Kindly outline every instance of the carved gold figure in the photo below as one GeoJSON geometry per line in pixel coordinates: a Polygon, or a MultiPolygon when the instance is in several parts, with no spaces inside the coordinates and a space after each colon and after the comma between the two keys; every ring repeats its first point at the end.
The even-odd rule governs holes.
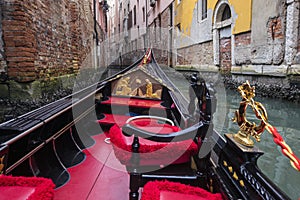
{"type": "Polygon", "coordinates": [[[149,79],[144,80],[146,81],[146,97],[150,97],[148,98],[152,97],[153,92],[152,85],[152,84],[149,80],[149,79]]]}
{"type": "Polygon", "coordinates": [[[259,102],[254,101],[253,99],[255,96],[255,86],[251,87],[248,81],[245,82],[247,83],[243,83],[240,87],[239,85],[238,90],[242,97],[242,101],[240,103],[239,109],[235,112],[235,116],[233,120],[233,121],[238,123],[240,129],[237,134],[234,135],[234,139],[239,143],[248,147],[253,147],[254,143],[252,139],[250,139],[250,136],[254,137],[258,142],[260,141],[260,137],[266,126],[266,124],[268,120],[267,113],[263,105],[259,102]],[[256,126],[255,122],[251,122],[247,120],[246,115],[246,110],[248,106],[249,105],[250,105],[256,116],[260,121],[260,125],[256,126]]]}
{"type": "Polygon", "coordinates": [[[129,86],[130,81],[130,77],[125,77],[127,78],[122,78],[118,83],[116,90],[116,95],[129,95],[131,92],[131,88],[129,86]]]}

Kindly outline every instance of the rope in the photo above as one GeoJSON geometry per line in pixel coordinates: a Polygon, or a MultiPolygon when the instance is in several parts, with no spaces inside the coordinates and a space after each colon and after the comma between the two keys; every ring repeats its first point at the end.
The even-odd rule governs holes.
{"type": "Polygon", "coordinates": [[[286,143],[278,132],[277,129],[268,123],[267,115],[264,108],[259,102],[256,102],[252,99],[255,95],[255,89],[254,87],[255,86],[251,87],[249,81],[245,81],[247,82],[238,87],[239,92],[243,98],[243,100],[246,104],[250,104],[250,105],[258,118],[265,124],[265,128],[267,129],[269,133],[271,133],[273,137],[273,141],[279,146],[281,147],[281,150],[284,155],[290,159],[290,162],[294,169],[295,169],[300,172],[300,159],[294,154],[292,150],[286,143]],[[259,105],[261,105],[261,109],[260,109],[259,105]],[[263,111],[262,113],[259,111],[263,111]]]}
{"type": "Polygon", "coordinates": [[[298,171],[300,171],[300,159],[295,155],[290,147],[286,143],[283,139],[281,135],[278,132],[276,128],[271,125],[267,123],[266,125],[266,129],[267,129],[269,133],[271,133],[273,137],[273,141],[279,146],[281,147],[281,150],[284,155],[290,159],[290,162],[294,169],[295,169],[298,171]]]}

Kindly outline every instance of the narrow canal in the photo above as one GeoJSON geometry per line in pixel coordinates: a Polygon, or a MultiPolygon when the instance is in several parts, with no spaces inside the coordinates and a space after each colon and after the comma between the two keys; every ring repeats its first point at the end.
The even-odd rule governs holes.
{"type": "MultiPolygon", "coordinates": [[[[293,200],[298,200],[300,197],[300,172],[296,171],[290,164],[289,159],[284,156],[281,152],[281,148],[274,143],[272,135],[265,130],[261,137],[261,141],[254,144],[265,153],[258,160],[258,165],[263,172],[293,200]]],[[[300,108],[299,104],[284,100],[268,98],[256,96],[255,101],[261,102],[266,108],[270,124],[275,126],[286,142],[292,149],[295,154],[299,157],[300,155],[300,108]]],[[[237,133],[239,129],[238,125],[231,120],[234,116],[234,112],[238,109],[241,98],[240,94],[236,91],[228,90],[219,85],[216,89],[217,105],[217,109],[214,115],[214,127],[222,136],[227,133],[237,133]]],[[[188,81],[179,74],[174,72],[166,74],[171,74],[170,79],[179,87],[186,97],[188,97],[188,81]]],[[[247,118],[249,121],[253,121],[257,124],[261,123],[256,119],[255,115],[249,107],[247,110],[247,118]]],[[[217,82],[214,77],[203,75],[207,82],[217,82]]]]}

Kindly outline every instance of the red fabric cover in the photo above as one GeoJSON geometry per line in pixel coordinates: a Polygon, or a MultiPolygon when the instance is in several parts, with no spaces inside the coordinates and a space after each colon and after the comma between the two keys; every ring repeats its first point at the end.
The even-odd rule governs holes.
{"type": "MultiPolygon", "coordinates": [[[[10,190],[5,192],[8,196],[10,192],[16,194],[11,194],[12,196],[11,197],[15,196],[17,194],[21,196],[22,195],[26,196],[28,198],[22,198],[25,200],[52,200],[54,195],[54,190],[55,186],[51,179],[36,177],[16,177],[0,175],[0,193],[4,192],[6,190],[10,190]],[[27,188],[25,189],[19,190],[21,186],[27,188]],[[34,189],[33,193],[32,189],[34,189]]],[[[0,199],[3,199],[1,195],[0,199]]],[[[13,199],[14,198],[7,198],[9,199],[13,199]]]]}
{"type": "Polygon", "coordinates": [[[213,194],[201,188],[173,182],[165,181],[149,181],[144,187],[142,194],[141,200],[183,200],[181,199],[188,200],[192,196],[194,200],[201,200],[205,199],[210,200],[222,200],[222,197],[220,193],[213,194]],[[166,191],[171,192],[169,193],[165,193],[166,191]],[[177,194],[180,193],[180,195],[177,194]],[[171,197],[172,199],[169,198],[171,197]]]}
{"type": "MultiPolygon", "coordinates": [[[[197,154],[198,150],[198,145],[194,143],[191,139],[186,141],[167,143],[160,143],[147,140],[148,139],[139,138],[140,146],[139,150],[140,156],[140,165],[154,165],[177,164],[186,162],[190,161],[191,156],[197,154]]],[[[132,153],[128,153],[132,151],[133,136],[129,137],[124,136],[120,127],[114,124],[109,131],[108,138],[109,136],[112,144],[113,144],[114,152],[116,156],[122,164],[126,165],[130,165],[130,158],[132,157],[132,153]]],[[[159,134],[167,134],[171,132],[175,132],[180,131],[178,127],[167,124],[159,124],[155,122],[147,120],[144,120],[144,122],[138,120],[132,123],[139,128],[159,134]]]]}
{"type": "Polygon", "coordinates": [[[102,101],[101,104],[117,105],[121,106],[125,106],[145,108],[150,108],[165,109],[165,107],[161,105],[162,101],[158,100],[145,99],[131,98],[123,97],[125,98],[120,97],[112,96],[114,97],[109,97],[109,99],[105,101],[102,101]]]}
{"type": "Polygon", "coordinates": [[[176,192],[165,191],[161,191],[160,194],[160,200],[184,200],[182,199],[187,200],[206,200],[206,198],[201,197],[194,195],[187,194],[183,194],[176,192]]]}

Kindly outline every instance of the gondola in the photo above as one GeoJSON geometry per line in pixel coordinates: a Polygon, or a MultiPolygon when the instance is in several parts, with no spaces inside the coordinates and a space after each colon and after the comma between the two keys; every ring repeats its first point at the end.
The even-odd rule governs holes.
{"type": "Polygon", "coordinates": [[[71,95],[4,123],[0,125],[0,174],[0,197],[8,199],[65,199],[119,199],[141,200],[176,199],[269,199],[281,200],[290,198],[265,176],[257,165],[257,159],[264,153],[254,146],[250,134],[259,141],[259,136],[265,128],[269,129],[266,112],[261,104],[253,100],[253,89],[248,82],[238,88],[243,98],[234,120],[242,127],[238,134],[227,134],[223,137],[213,129],[213,118],[217,102],[213,89],[196,72],[190,76],[189,102],[172,82],[156,62],[152,50],[148,49],[144,56],[125,69],[71,95]],[[245,111],[248,105],[253,106],[261,123],[257,126],[246,119],[245,111]]]}

